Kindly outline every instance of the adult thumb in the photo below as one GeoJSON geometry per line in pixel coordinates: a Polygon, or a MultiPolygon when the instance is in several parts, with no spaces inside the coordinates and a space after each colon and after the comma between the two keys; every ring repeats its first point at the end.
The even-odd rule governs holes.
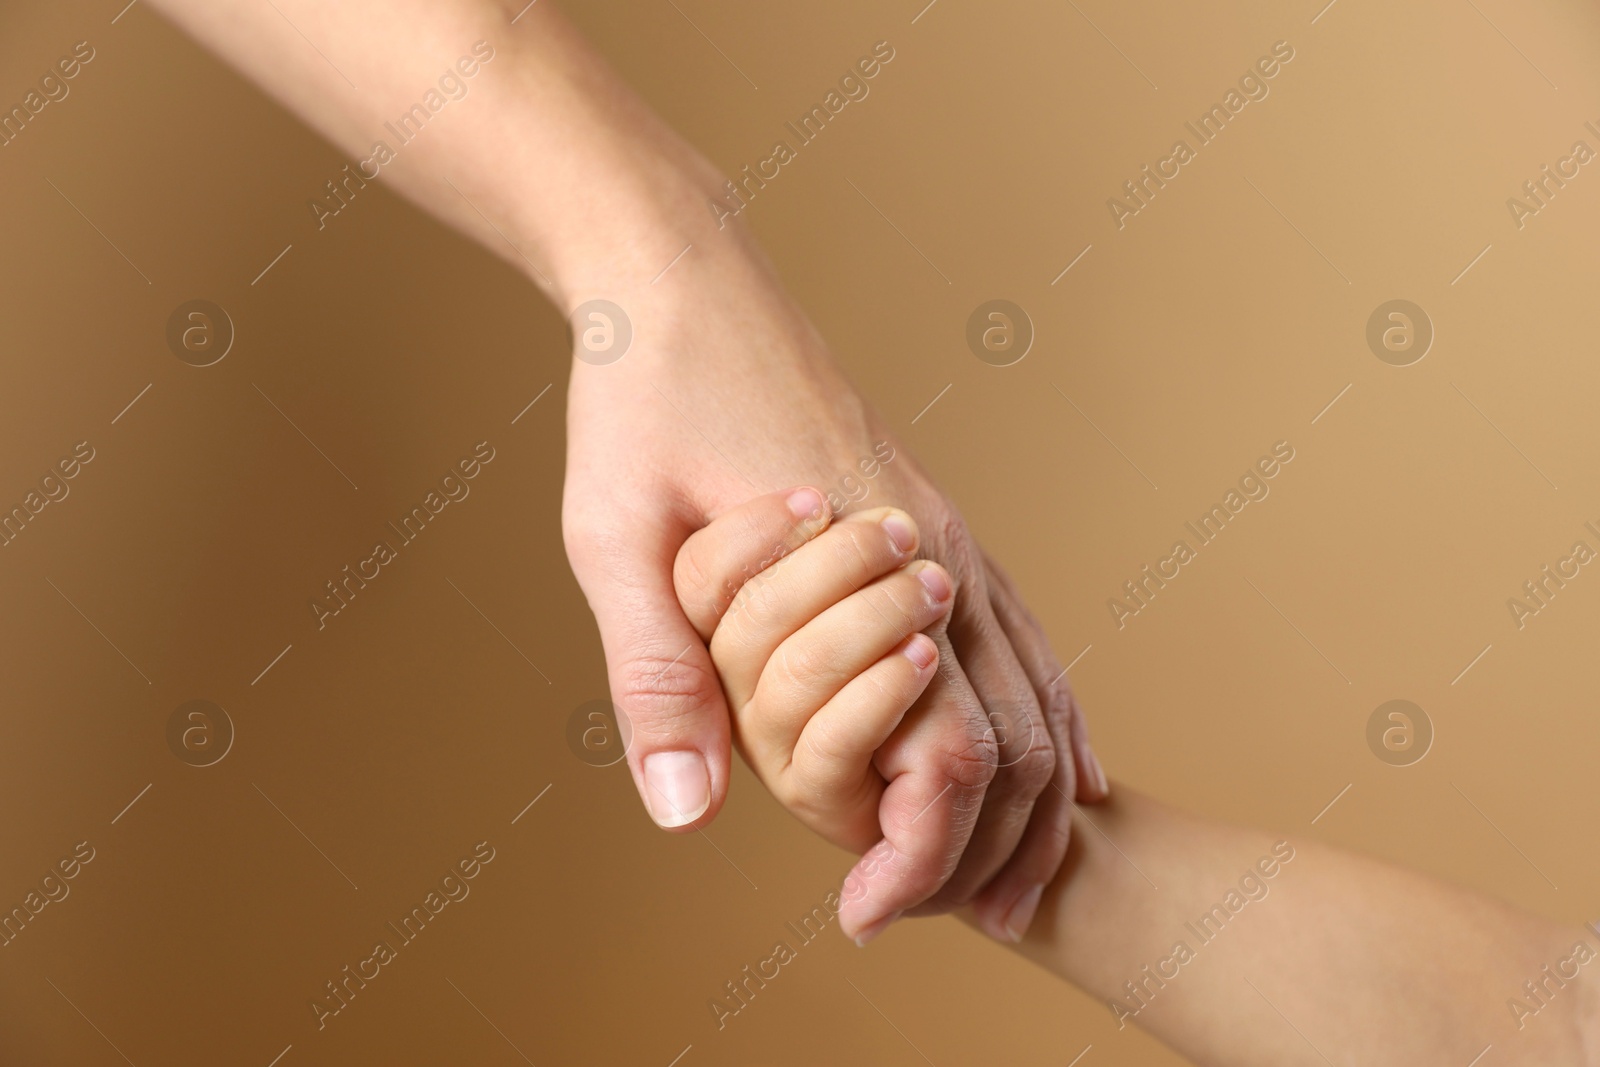
{"type": "Polygon", "coordinates": [[[651,817],[664,829],[697,829],[714,818],[725,799],[730,772],[730,723],[722,689],[707,649],[680,607],[673,585],[673,565],[677,549],[688,532],[665,522],[629,523],[631,530],[587,535],[580,530],[567,533],[567,553],[600,629],[612,695],[635,783],[651,817]]]}

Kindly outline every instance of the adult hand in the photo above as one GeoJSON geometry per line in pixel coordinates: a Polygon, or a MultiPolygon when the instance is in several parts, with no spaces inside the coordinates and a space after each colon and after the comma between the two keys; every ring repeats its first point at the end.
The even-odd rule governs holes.
{"type": "Polygon", "coordinates": [[[822,342],[740,230],[641,237],[636,255],[653,246],[663,267],[692,237],[694,248],[655,284],[612,280],[606,292],[574,292],[573,303],[601,296],[620,304],[632,325],[632,345],[616,362],[598,364],[584,341],[605,342],[601,320],[574,321],[576,354],[569,397],[564,529],[569,558],[599,623],[615,705],[631,726],[628,761],[647,810],[668,829],[701,828],[715,817],[727,794],[731,730],[722,690],[703,643],[681,611],[673,587],[673,561],[685,539],[715,515],[758,494],[796,485],[834,486],[847,476],[871,489],[864,503],[899,506],[915,516],[922,531],[921,556],[939,561],[957,581],[955,607],[947,625],[930,632],[941,648],[941,671],[910,716],[919,719],[897,751],[879,755],[886,778],[912,766],[935,769],[942,786],[922,793],[888,791],[880,818],[887,840],[862,859],[841,915],[847,934],[873,936],[900,912],[929,915],[972,903],[983,927],[996,938],[1019,939],[1066,851],[1074,798],[1088,802],[1106,796],[1105,778],[1088,745],[1084,722],[1045,636],[1006,578],[975,544],[956,510],[839,373],[822,342]]]}
{"type": "Polygon", "coordinates": [[[158,0],[165,13],[326,134],[355,160],[390,159],[375,148],[400,114],[427,128],[381,169],[382,181],[516,265],[569,313],[592,298],[624,306],[635,333],[627,354],[609,366],[577,361],[569,397],[569,445],[564,527],[573,566],[599,621],[615,701],[632,723],[630,765],[652,815],[669,828],[705,825],[724,802],[729,774],[729,721],[707,653],[677,605],[672,584],[673,555],[707,517],[759,493],[801,484],[835,485],[886,441],[896,456],[871,479],[873,504],[898,504],[921,524],[923,554],[942,563],[958,583],[952,618],[933,635],[941,646],[941,671],[915,710],[914,741],[879,757],[886,777],[901,767],[941,770],[947,786],[929,797],[891,789],[879,819],[898,849],[871,851],[856,872],[866,893],[847,902],[842,925],[859,935],[901,910],[944,911],[974,900],[983,926],[1000,938],[1020,933],[1064,853],[1072,796],[1093,801],[1106,791],[1057,663],[1012,589],[974,545],[956,511],[838,373],[818,335],[788,299],[737,221],[723,229],[706,205],[724,180],[648,109],[552,5],[510,0],[279,0],[158,0]],[[300,29],[342,58],[336,70],[300,29]]]}

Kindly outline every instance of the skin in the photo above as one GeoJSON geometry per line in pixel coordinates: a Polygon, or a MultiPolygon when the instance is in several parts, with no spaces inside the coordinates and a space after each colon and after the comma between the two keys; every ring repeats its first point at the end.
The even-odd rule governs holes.
{"type": "Polygon", "coordinates": [[[951,609],[952,585],[948,573],[935,562],[911,559],[920,535],[910,515],[891,507],[856,513],[828,526],[825,509],[798,527],[801,544],[785,544],[783,557],[763,570],[758,566],[774,538],[788,537],[793,521],[787,500],[821,501],[814,489],[758,498],[720,517],[686,541],[675,565],[675,587],[685,612],[708,643],[733,716],[738,746],[753,770],[784,806],[825,839],[868,857],[839,913],[843,930],[863,945],[918,900],[881,876],[882,871],[940,847],[938,831],[920,818],[947,787],[938,748],[928,740],[932,709],[918,702],[937,672],[938,645],[921,631],[942,624],[951,609]]]}
{"type": "MultiPolygon", "coordinates": [[[[1119,785],[1115,799],[1078,810],[1067,861],[1044,891],[1033,922],[1013,949],[1106,1003],[1119,1027],[1143,1027],[1198,1064],[1238,1067],[1471,1063],[1490,1045],[1493,1063],[1592,1064],[1600,1054],[1600,933],[1528,915],[1481,895],[1309,840],[1231,826],[1180,812],[1119,785]]],[[[790,522],[779,495],[754,500],[693,535],[680,556],[678,589],[688,615],[712,633],[713,656],[738,714],[747,761],[787,807],[830,841],[858,848],[881,828],[862,825],[887,790],[917,771],[895,765],[896,748],[917,728],[916,695],[926,680],[905,654],[918,611],[939,609],[920,598],[917,564],[902,564],[882,526],[898,517],[891,509],[853,516],[824,530],[807,526],[778,562],[762,568],[790,522]],[[831,758],[823,765],[804,763],[809,739],[832,736],[841,712],[864,736],[821,746],[831,758]],[[877,729],[889,735],[880,748],[867,741],[877,729]],[[843,619],[847,640],[832,632],[843,619]]],[[[840,921],[859,944],[881,930],[855,922],[860,884],[847,878],[840,921]]],[[[892,837],[906,829],[885,820],[880,831],[892,837]]]]}
{"type": "Polygon", "coordinates": [[[736,220],[722,227],[707,206],[724,182],[711,166],[647,109],[547,0],[525,8],[521,0],[155,0],[155,7],[358,160],[476,40],[490,41],[495,54],[470,81],[469,95],[443,109],[377,178],[508,261],[567,313],[588,300],[602,297],[623,307],[633,326],[632,346],[608,366],[575,360],[568,393],[568,450],[563,522],[569,560],[599,624],[614,702],[631,728],[628,763],[647,809],[660,825],[682,832],[709,824],[726,800],[731,744],[729,712],[707,648],[673,596],[672,563],[686,538],[717,515],[763,491],[804,483],[833,484],[886,441],[897,456],[873,480],[874,499],[913,515],[921,531],[919,554],[942,565],[956,594],[949,618],[928,630],[939,651],[938,670],[919,700],[921,760],[948,785],[920,817],[928,847],[884,857],[856,872],[874,886],[875,924],[905,903],[910,914],[945,912],[970,903],[983,928],[998,937],[1059,869],[1072,827],[1070,798],[1098,801],[1108,788],[1056,656],[1004,577],[975,544],[956,510],[842,375],[823,340],[789,298],[747,231],[736,220]]]}
{"type": "Polygon", "coordinates": [[[1186,928],[1237,886],[1242,875],[1285,837],[1182,813],[1119,785],[1114,800],[1081,813],[1066,865],[1046,891],[1037,919],[1016,951],[1101,1000],[1136,1008],[1123,983],[1141,980],[1183,939],[1196,954],[1162,988],[1148,981],[1146,1006],[1124,1021],[1147,1030],[1198,1064],[1237,1067],[1325,1067],[1329,1062],[1374,1065],[1469,1064],[1490,1044],[1481,1064],[1591,1064],[1600,1059],[1600,934],[1527,914],[1478,893],[1291,835],[1294,857],[1265,882],[1269,895],[1245,905],[1208,944],[1186,928]],[[1565,965],[1573,980],[1547,979],[1582,942],[1595,956],[1565,965]],[[1545,982],[1542,1007],[1527,995],[1526,981],[1545,982]],[[1507,1005],[1512,997],[1539,1011],[1516,1013],[1507,1005]]]}

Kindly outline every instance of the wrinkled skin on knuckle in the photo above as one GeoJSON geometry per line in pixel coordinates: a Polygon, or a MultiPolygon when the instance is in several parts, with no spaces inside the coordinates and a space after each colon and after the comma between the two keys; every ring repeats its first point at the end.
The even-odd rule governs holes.
{"type": "MultiPolygon", "coordinates": [[[[1063,736],[1063,745],[1071,745],[1070,739],[1072,724],[1075,719],[1081,720],[1082,713],[1064,679],[1058,688],[1052,690],[1041,704],[1041,712],[1047,724],[1052,724],[1063,736]]],[[[1058,755],[1057,769],[1070,786],[1076,779],[1076,767],[1068,749],[1058,755]]],[[[1084,727],[1080,721],[1079,728],[1084,727]]]]}
{"type": "Polygon", "coordinates": [[[1040,712],[1047,722],[1064,726],[1069,722],[1076,710],[1075,702],[1068,680],[1063,677],[1047,690],[1040,702],[1040,712]]]}
{"type": "Polygon", "coordinates": [[[618,707],[628,716],[636,738],[686,738],[698,733],[694,720],[709,703],[720,703],[723,698],[720,682],[716,674],[695,662],[656,656],[646,656],[630,660],[619,667],[613,685],[613,697],[618,707]]]}
{"type": "Polygon", "coordinates": [[[998,746],[985,721],[975,725],[971,724],[963,732],[946,737],[939,747],[937,764],[941,773],[952,782],[957,789],[968,793],[985,790],[999,770],[998,746]]]}
{"type": "Polygon", "coordinates": [[[990,592],[981,556],[964,523],[959,517],[950,517],[940,525],[941,549],[927,555],[942,565],[949,574],[955,593],[949,618],[955,632],[977,633],[992,627],[992,622],[983,627],[982,618],[989,613],[990,592]]]}
{"type": "Polygon", "coordinates": [[[961,516],[948,506],[940,506],[935,513],[923,522],[921,527],[925,532],[925,547],[921,555],[939,562],[948,570],[960,589],[972,583],[982,571],[980,554],[970,532],[961,516]]]}
{"type": "Polygon", "coordinates": [[[1041,725],[1033,737],[1025,742],[1027,747],[1020,755],[1013,752],[1003,752],[1001,758],[1009,773],[1017,777],[1019,791],[1030,797],[1036,797],[1046,789],[1054,776],[1058,765],[1058,757],[1050,737],[1041,725]]]}
{"type": "Polygon", "coordinates": [[[1060,786],[1068,797],[1074,797],[1078,778],[1077,768],[1071,747],[1072,724],[1081,714],[1067,680],[1063,678],[1056,685],[1049,687],[1040,703],[1040,713],[1044,721],[1045,737],[1040,740],[1053,746],[1058,734],[1062,748],[1054,753],[1053,776],[1046,782],[1060,778],[1060,786]]]}

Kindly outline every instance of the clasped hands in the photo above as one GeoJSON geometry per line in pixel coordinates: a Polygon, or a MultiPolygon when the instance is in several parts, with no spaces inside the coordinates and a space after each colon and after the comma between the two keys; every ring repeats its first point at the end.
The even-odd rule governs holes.
{"type": "Polygon", "coordinates": [[[628,764],[647,810],[661,827],[681,832],[709,825],[726,799],[733,744],[782,803],[826,839],[863,855],[850,875],[840,925],[863,944],[899,916],[941,914],[966,906],[991,937],[1018,941],[1066,853],[1075,801],[1096,803],[1109,791],[1059,661],[1008,579],[976,545],[955,510],[839,374],[814,331],[754,256],[708,257],[684,268],[677,294],[630,293],[636,340],[626,358],[607,367],[575,362],[569,400],[564,530],[569,559],[599,623],[614,702],[629,731],[628,764]],[[873,481],[873,509],[838,517],[816,488],[762,493],[762,487],[824,485],[881,441],[892,441],[896,456],[873,481]],[[741,295],[738,343],[718,327],[741,295]],[[694,315],[693,304],[709,291],[721,294],[714,315],[694,315]]]}

